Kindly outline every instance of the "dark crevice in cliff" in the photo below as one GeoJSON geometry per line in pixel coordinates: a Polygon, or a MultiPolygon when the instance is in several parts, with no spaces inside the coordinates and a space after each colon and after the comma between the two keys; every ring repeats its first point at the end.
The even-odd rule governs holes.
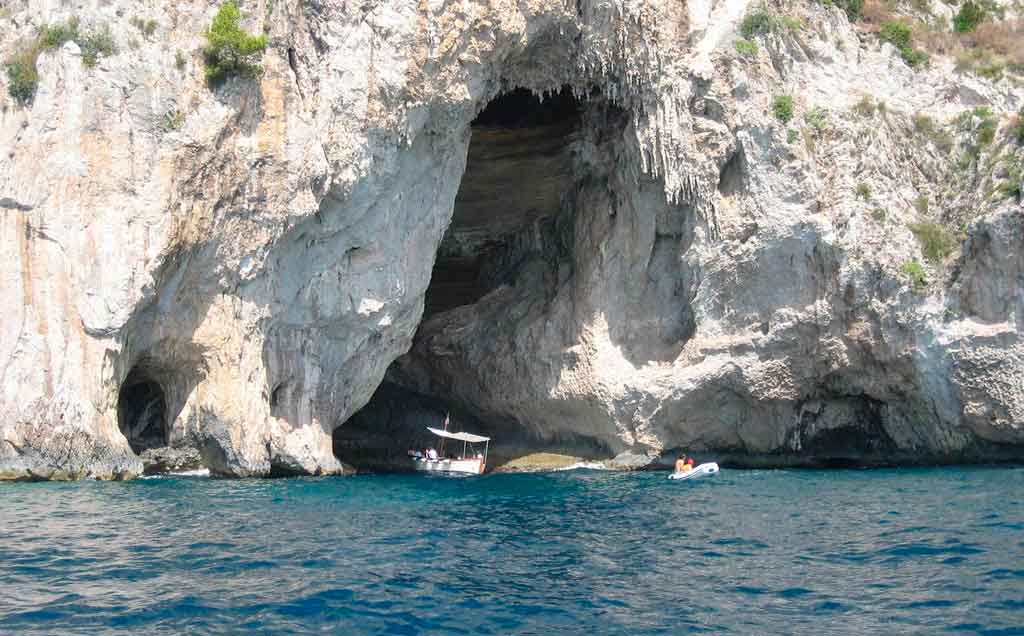
{"type": "Polygon", "coordinates": [[[118,425],[136,454],[148,449],[166,446],[168,442],[168,425],[167,402],[164,389],[143,366],[137,365],[129,373],[120,389],[118,403],[118,425]]]}
{"type": "Polygon", "coordinates": [[[736,195],[744,190],[745,174],[745,162],[742,147],[732,154],[720,172],[718,189],[722,196],[728,197],[736,195]]]}

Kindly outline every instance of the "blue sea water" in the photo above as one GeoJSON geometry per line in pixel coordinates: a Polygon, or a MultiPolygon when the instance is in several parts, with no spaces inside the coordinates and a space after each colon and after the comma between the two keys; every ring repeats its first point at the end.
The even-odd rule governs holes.
{"type": "Polygon", "coordinates": [[[669,482],[665,473],[622,474],[587,471],[461,479],[412,475],[237,481],[191,478],[168,478],[118,483],[0,484],[0,633],[13,635],[202,634],[594,634],[1024,634],[1024,468],[951,468],[823,471],[725,471],[704,482],[669,482]]]}

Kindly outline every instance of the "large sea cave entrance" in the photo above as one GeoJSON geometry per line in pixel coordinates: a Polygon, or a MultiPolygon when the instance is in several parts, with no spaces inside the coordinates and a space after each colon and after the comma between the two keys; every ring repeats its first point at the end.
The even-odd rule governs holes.
{"type": "Polygon", "coordinates": [[[521,89],[507,93],[493,100],[474,120],[465,171],[455,203],[451,224],[439,248],[426,298],[424,320],[455,307],[472,304],[493,288],[509,280],[523,249],[514,244],[533,228],[553,225],[562,207],[562,199],[572,187],[572,154],[581,119],[581,103],[567,87],[557,93],[543,98],[521,89]]]}
{"type": "MultiPolygon", "coordinates": [[[[466,167],[454,205],[452,221],[440,245],[426,295],[419,339],[428,323],[431,329],[443,329],[458,314],[465,321],[465,311],[499,288],[517,285],[523,264],[557,260],[565,249],[573,212],[571,202],[577,178],[576,157],[587,112],[595,100],[579,98],[568,86],[554,93],[540,96],[523,89],[512,90],[493,99],[472,122],[466,167]]],[[[482,412],[460,401],[454,388],[434,384],[427,390],[414,379],[431,373],[406,356],[395,362],[370,402],[334,432],[334,450],[339,459],[360,469],[400,469],[407,464],[406,449],[432,444],[426,425],[436,425],[450,412],[454,428],[495,436],[492,455],[498,461],[517,450],[510,447],[523,442],[509,440],[518,425],[512,416],[482,412]]]]}
{"type": "Polygon", "coordinates": [[[163,388],[144,364],[137,364],[130,372],[121,386],[118,398],[118,425],[133,451],[137,454],[149,449],[167,446],[169,435],[167,399],[163,388]]]}

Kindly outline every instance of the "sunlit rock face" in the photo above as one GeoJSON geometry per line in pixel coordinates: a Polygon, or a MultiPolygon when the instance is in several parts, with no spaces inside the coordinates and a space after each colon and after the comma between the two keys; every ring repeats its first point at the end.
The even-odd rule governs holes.
{"type": "MultiPolygon", "coordinates": [[[[501,167],[502,155],[492,152],[495,129],[474,126],[466,172],[443,248],[460,237],[459,213],[483,191],[503,194],[488,201],[493,232],[474,226],[466,233],[480,238],[473,267],[456,270],[439,258],[426,299],[429,307],[409,353],[391,365],[386,386],[352,422],[362,431],[388,431],[371,445],[403,465],[397,445],[411,439],[424,444],[423,427],[454,411],[462,425],[495,436],[494,448],[502,460],[539,448],[631,466],[669,463],[678,452],[697,452],[742,465],[845,465],[1015,459],[1020,456],[1020,351],[1016,326],[1006,301],[1020,311],[1021,218],[1013,211],[979,219],[943,289],[944,303],[934,308],[899,279],[898,255],[862,252],[816,218],[760,217],[735,207],[754,183],[750,157],[740,150],[722,165],[713,212],[705,217],[695,205],[666,201],[660,180],[640,177],[639,159],[625,116],[600,97],[579,100],[557,165],[541,147],[527,154],[548,165],[545,186],[563,191],[543,207],[513,192],[532,165],[519,158],[507,169],[477,169],[474,157],[501,167]],[[966,295],[990,293],[999,298],[985,303],[1004,312],[984,325],[961,304],[966,295]],[[972,416],[968,402],[977,405],[988,421],[972,416]],[[1003,391],[1014,398],[1004,404],[992,396],[1003,391]]],[[[510,127],[503,138],[528,139],[529,135],[510,127]]],[[[901,249],[917,249],[913,237],[901,249]]]]}
{"type": "MultiPolygon", "coordinates": [[[[796,6],[810,30],[764,37],[754,61],[737,56],[732,38],[749,3],[586,0],[579,2],[278,2],[247,17],[247,28],[270,36],[262,77],[207,88],[198,49],[217,4],[201,1],[161,6],[117,0],[79,15],[84,25],[108,25],[120,49],[87,69],[74,42],[40,55],[38,94],[27,109],[7,100],[0,109],[0,295],[0,478],[129,478],[144,470],[138,454],[158,447],[195,448],[212,472],[237,476],[343,473],[340,448],[358,446],[360,435],[331,437],[350,421],[387,454],[411,441],[445,410],[495,437],[499,456],[556,448],[588,456],[657,458],[681,448],[754,462],[987,460],[1021,457],[1024,399],[1022,222],[1019,201],[987,195],[1004,172],[982,168],[995,152],[1020,156],[1004,126],[963,187],[959,162],[915,134],[909,118],[919,112],[942,122],[979,103],[1004,116],[1021,106],[1020,89],[952,73],[949,63],[911,72],[888,47],[861,40],[837,8],[796,6]],[[925,263],[908,221],[962,221],[954,252],[937,264],[925,263]],[[795,97],[797,119],[783,126],[768,106],[779,93],[795,97]],[[852,109],[866,92],[888,105],[886,114],[860,115],[852,109]],[[928,286],[915,291],[903,270],[913,259],[924,263],[928,286]],[[160,27],[147,39],[122,16],[153,17],[160,27]],[[804,123],[813,108],[826,109],[824,128],[804,123]],[[187,63],[179,69],[168,51],[182,51],[187,63]]],[[[67,20],[69,8],[15,2],[0,40],[5,60],[43,23],[67,20]]],[[[973,143],[967,124],[950,129],[956,148],[973,143]]]]}

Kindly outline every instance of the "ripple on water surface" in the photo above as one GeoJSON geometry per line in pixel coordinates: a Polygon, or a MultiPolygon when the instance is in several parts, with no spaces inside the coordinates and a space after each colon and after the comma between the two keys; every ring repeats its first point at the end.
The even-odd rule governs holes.
{"type": "Polygon", "coordinates": [[[391,475],[349,478],[233,481],[187,478],[159,479],[124,483],[0,484],[0,634],[355,634],[676,634],[689,632],[799,634],[907,633],[1024,634],[1024,505],[1024,470],[1009,468],[854,471],[726,471],[704,482],[671,482],[662,474],[624,474],[582,470],[540,475],[491,475],[470,480],[391,475]]]}

